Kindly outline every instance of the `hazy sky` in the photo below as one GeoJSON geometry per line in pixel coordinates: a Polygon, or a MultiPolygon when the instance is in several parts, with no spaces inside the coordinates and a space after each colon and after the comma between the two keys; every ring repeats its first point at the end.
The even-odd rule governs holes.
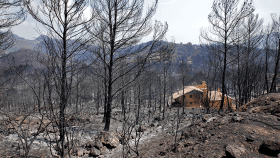
{"type": "MultiPolygon", "coordinates": [[[[169,40],[174,39],[176,43],[184,43],[191,42],[194,44],[199,44],[199,39],[200,29],[203,27],[207,27],[208,23],[207,16],[211,12],[211,8],[213,0],[159,0],[159,4],[155,15],[153,20],[158,20],[162,22],[167,22],[169,26],[169,30],[166,37],[169,40]]],[[[255,12],[259,14],[261,18],[264,18],[265,25],[266,24],[271,21],[270,13],[275,13],[280,16],[280,0],[254,0],[255,12]]],[[[13,32],[21,37],[28,39],[33,39],[40,35],[35,31],[37,26],[44,34],[44,30],[33,20],[29,17],[24,23],[20,25],[13,28],[13,32]]],[[[155,0],[145,0],[146,5],[150,5],[155,0]]],[[[144,39],[150,39],[148,36],[144,39]]],[[[242,2],[242,0],[239,1],[242,2]]]]}

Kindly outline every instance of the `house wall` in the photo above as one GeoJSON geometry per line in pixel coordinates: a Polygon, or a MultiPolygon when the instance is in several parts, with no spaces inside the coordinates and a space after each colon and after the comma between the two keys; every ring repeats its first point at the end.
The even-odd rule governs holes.
{"type": "MultiPolygon", "coordinates": [[[[195,94],[191,93],[192,94],[185,94],[185,107],[200,107],[201,103],[202,95],[202,93],[195,94]]],[[[175,100],[181,103],[183,102],[183,98],[182,96],[177,100],[175,100]]]]}
{"type": "Polygon", "coordinates": [[[203,92],[203,98],[206,98],[207,96],[207,85],[205,81],[203,81],[201,85],[194,86],[202,90],[203,92]]]}
{"type": "MultiPolygon", "coordinates": [[[[224,107],[222,108],[228,108],[228,104],[229,105],[233,108],[231,109],[235,109],[235,107],[232,107],[232,99],[228,97],[225,97],[224,100],[224,107]]],[[[217,100],[215,101],[211,101],[210,106],[215,109],[219,109],[221,104],[221,100],[217,100]]]]}
{"type": "MultiPolygon", "coordinates": [[[[184,106],[187,107],[201,107],[201,103],[202,99],[207,98],[208,98],[207,90],[207,86],[206,82],[203,82],[202,85],[195,86],[203,91],[203,93],[200,91],[192,91],[186,94],[185,95],[185,101],[184,106]]],[[[221,104],[221,100],[210,101],[210,105],[212,108],[219,109],[221,104]]],[[[225,97],[224,104],[224,108],[227,108],[228,104],[231,106],[232,106],[232,99],[228,97],[225,97]]],[[[184,96],[178,97],[180,98],[175,99],[175,102],[179,102],[181,105],[182,107],[183,97],[184,96]]]]}
{"type": "MultiPolygon", "coordinates": [[[[196,87],[201,89],[204,93],[203,94],[203,98],[204,98],[208,97],[207,90],[207,85],[205,81],[203,81],[201,85],[197,85],[196,87]]],[[[224,108],[227,108],[229,104],[232,108],[233,109],[235,109],[235,107],[232,107],[232,99],[228,97],[225,97],[224,100],[224,108]]],[[[211,101],[210,105],[212,108],[219,109],[221,104],[221,100],[217,100],[215,101],[211,101]]],[[[221,89],[218,89],[218,93],[220,90],[221,89]]]]}

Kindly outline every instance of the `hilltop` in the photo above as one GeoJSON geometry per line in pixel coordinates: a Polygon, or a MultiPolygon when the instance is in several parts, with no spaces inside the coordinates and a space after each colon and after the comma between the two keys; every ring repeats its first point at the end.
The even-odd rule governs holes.
{"type": "MultiPolygon", "coordinates": [[[[207,51],[202,47],[199,45],[194,45],[190,43],[185,44],[179,43],[181,44],[177,43],[175,45],[173,58],[172,61],[174,65],[179,64],[183,59],[185,63],[186,63],[191,66],[192,73],[198,72],[202,70],[203,70],[204,56],[207,55],[207,51]]],[[[25,39],[14,34],[15,42],[14,46],[7,50],[6,49],[6,54],[8,54],[22,50],[28,50],[32,51],[36,50],[40,43],[44,37],[44,35],[42,35],[33,40],[31,40],[25,39]]],[[[140,45],[144,45],[150,42],[148,42],[139,44],[140,45]]],[[[87,52],[85,55],[90,56],[87,52]]],[[[18,54],[14,53],[14,56],[18,54]]]]}
{"type": "Polygon", "coordinates": [[[40,53],[40,54],[36,51],[29,49],[21,49],[16,51],[15,51],[8,54],[4,56],[0,59],[0,66],[5,68],[5,67],[7,68],[11,66],[27,65],[31,65],[36,68],[40,68],[42,66],[38,60],[38,58],[41,59],[45,55],[40,53]]]}
{"type": "Polygon", "coordinates": [[[7,50],[6,49],[6,54],[12,53],[13,52],[18,51],[22,49],[28,49],[32,50],[36,49],[37,46],[40,42],[40,38],[39,38],[40,36],[37,38],[33,40],[29,40],[18,36],[15,34],[14,33],[15,42],[13,46],[7,50]]]}

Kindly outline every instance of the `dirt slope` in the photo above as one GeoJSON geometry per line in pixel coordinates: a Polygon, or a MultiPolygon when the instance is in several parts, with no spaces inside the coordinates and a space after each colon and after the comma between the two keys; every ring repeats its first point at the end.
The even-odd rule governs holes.
{"type": "Polygon", "coordinates": [[[162,135],[142,146],[140,153],[141,157],[187,157],[223,158],[242,157],[247,158],[254,157],[258,158],[267,157],[280,157],[280,112],[279,110],[280,94],[269,94],[260,97],[243,106],[236,112],[218,115],[219,114],[210,114],[204,115],[203,119],[180,131],[176,146],[175,143],[175,135],[162,135]]]}

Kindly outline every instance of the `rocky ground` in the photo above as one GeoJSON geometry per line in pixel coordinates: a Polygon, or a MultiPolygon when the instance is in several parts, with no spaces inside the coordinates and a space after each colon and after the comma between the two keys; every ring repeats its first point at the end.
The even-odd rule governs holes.
{"type": "Polygon", "coordinates": [[[279,107],[280,98],[280,94],[268,94],[260,97],[243,106],[235,112],[220,114],[208,114],[204,115],[203,119],[195,122],[188,127],[181,130],[176,145],[175,142],[174,135],[164,135],[160,136],[141,147],[141,157],[195,157],[218,158],[247,158],[280,157],[280,105],[279,107]]]}
{"type": "MultiPolygon", "coordinates": [[[[68,130],[75,131],[75,144],[69,153],[69,157],[108,157],[112,158],[119,157],[137,157],[137,152],[139,156],[144,158],[158,157],[186,157],[227,158],[280,157],[280,94],[269,94],[260,97],[241,107],[235,112],[217,114],[217,113],[206,114],[199,109],[186,109],[186,113],[180,116],[178,121],[177,108],[168,109],[164,120],[160,117],[158,113],[150,113],[148,107],[142,110],[140,125],[135,125],[133,113],[127,115],[128,120],[124,121],[119,108],[115,108],[112,115],[112,126],[110,132],[103,132],[102,114],[84,114],[69,118],[69,125],[68,130]]],[[[30,142],[35,133],[40,133],[33,141],[29,155],[35,157],[53,157],[57,154],[54,148],[48,145],[51,139],[46,132],[40,132],[36,131],[36,126],[41,123],[33,117],[28,119],[24,118],[15,118],[16,122],[7,124],[7,117],[2,116],[0,120],[1,125],[0,142],[0,153],[1,157],[15,157],[20,154],[24,153],[22,147],[25,142],[20,134],[23,134],[24,129],[28,129],[26,142],[30,142]],[[22,123],[23,129],[17,129],[11,124],[22,123]],[[5,131],[8,127],[10,132],[5,131]]],[[[49,120],[43,120],[44,124],[48,124],[49,120]]],[[[182,113],[182,108],[179,112],[182,113]]]]}

